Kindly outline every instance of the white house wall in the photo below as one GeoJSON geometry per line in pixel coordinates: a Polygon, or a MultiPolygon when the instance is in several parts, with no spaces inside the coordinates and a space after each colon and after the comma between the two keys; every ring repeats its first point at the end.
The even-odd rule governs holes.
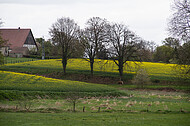
{"type": "Polygon", "coordinates": [[[32,45],[24,44],[23,47],[27,47],[29,50],[30,52],[32,50],[37,52],[37,48],[36,45],[32,45]]]}
{"type": "Polygon", "coordinates": [[[1,47],[0,50],[1,54],[5,55],[3,56],[8,56],[9,54],[9,50],[8,52],[9,47],[1,47]]]}

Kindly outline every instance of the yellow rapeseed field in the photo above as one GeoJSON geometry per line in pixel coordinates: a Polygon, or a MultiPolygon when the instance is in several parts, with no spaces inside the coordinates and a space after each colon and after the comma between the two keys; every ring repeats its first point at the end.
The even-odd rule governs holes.
{"type": "Polygon", "coordinates": [[[70,91],[89,92],[108,92],[117,91],[115,88],[109,87],[106,85],[100,85],[83,82],[67,80],[63,80],[59,79],[48,78],[41,76],[27,74],[21,73],[12,72],[4,71],[0,71],[0,90],[10,90],[29,91],[47,91],[66,92],[70,91]]]}
{"type": "MultiPolygon", "coordinates": [[[[149,75],[158,76],[163,76],[167,77],[168,76],[172,77],[175,76],[176,72],[174,72],[173,68],[175,64],[156,63],[148,62],[135,62],[129,61],[125,64],[124,69],[124,73],[136,73],[137,70],[141,68],[145,68],[149,75]]],[[[30,62],[21,63],[11,64],[7,64],[7,66],[18,66],[23,67],[21,66],[30,67],[34,67],[38,68],[40,67],[49,68],[62,69],[62,66],[61,59],[52,59],[48,60],[41,60],[30,62]]],[[[94,71],[114,72],[118,72],[118,68],[112,60],[104,60],[96,59],[94,65],[94,71]]],[[[78,70],[90,70],[90,67],[89,62],[84,59],[69,59],[67,67],[67,69],[78,70]]]]}

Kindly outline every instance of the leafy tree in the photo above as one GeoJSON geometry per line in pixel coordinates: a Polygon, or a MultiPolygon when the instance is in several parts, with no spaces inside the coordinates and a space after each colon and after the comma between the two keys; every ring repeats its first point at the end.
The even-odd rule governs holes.
{"type": "MultiPolygon", "coordinates": [[[[44,42],[43,45],[44,43],[44,47],[45,55],[46,57],[53,56],[53,52],[52,54],[53,51],[52,51],[54,47],[54,46],[50,41],[50,40],[45,41],[43,38],[36,38],[36,41],[38,45],[38,48],[37,55],[42,56],[42,51],[43,49],[42,44],[42,40],[44,42]]],[[[33,51],[31,53],[35,55],[37,53],[33,51]]]]}
{"type": "Polygon", "coordinates": [[[174,49],[171,47],[163,45],[164,46],[161,46],[157,47],[155,52],[153,56],[154,57],[154,61],[156,62],[160,62],[161,61],[167,63],[169,63],[171,61],[169,60],[173,58],[173,53],[174,49]]]}
{"type": "Polygon", "coordinates": [[[190,78],[190,41],[186,43],[185,43],[181,46],[178,48],[177,53],[178,54],[177,57],[177,64],[175,68],[176,68],[177,72],[179,75],[180,76],[183,78],[188,79],[190,78]]]}
{"type": "Polygon", "coordinates": [[[59,18],[51,27],[49,32],[52,38],[52,42],[56,45],[59,45],[61,47],[62,55],[62,62],[64,74],[66,74],[66,68],[68,59],[70,58],[73,51],[73,46],[75,42],[78,37],[79,30],[79,26],[76,24],[74,20],[69,18],[70,17],[61,17],[63,18],[59,18]]]}
{"type": "Polygon", "coordinates": [[[42,54],[42,41],[44,41],[44,39],[42,38],[35,38],[35,40],[37,44],[38,48],[37,53],[35,50],[31,50],[30,53],[32,55],[37,55],[41,56],[42,54]]]}
{"type": "Polygon", "coordinates": [[[171,37],[167,37],[169,38],[165,38],[165,39],[162,43],[165,45],[163,46],[170,47],[170,50],[169,48],[168,52],[171,51],[170,56],[167,57],[170,57],[169,62],[172,63],[178,63],[176,61],[178,53],[178,51],[177,51],[180,46],[180,42],[179,39],[178,39],[171,37]]]}
{"type": "Polygon", "coordinates": [[[174,38],[170,37],[166,38],[165,39],[163,42],[164,45],[167,46],[174,48],[176,48],[180,46],[180,42],[179,39],[174,38]]]}

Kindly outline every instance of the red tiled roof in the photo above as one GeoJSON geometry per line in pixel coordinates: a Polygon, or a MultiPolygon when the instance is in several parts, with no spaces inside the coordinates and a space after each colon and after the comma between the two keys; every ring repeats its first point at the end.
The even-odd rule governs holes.
{"type": "Polygon", "coordinates": [[[24,44],[28,35],[31,30],[32,29],[23,29],[17,28],[19,29],[0,29],[1,37],[5,40],[7,40],[7,44],[10,45],[11,50],[12,49],[16,47],[23,47],[24,44]]]}

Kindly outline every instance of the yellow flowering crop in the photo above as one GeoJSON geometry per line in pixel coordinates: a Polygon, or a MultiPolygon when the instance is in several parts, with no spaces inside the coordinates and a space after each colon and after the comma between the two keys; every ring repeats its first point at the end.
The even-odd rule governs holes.
{"type": "Polygon", "coordinates": [[[116,91],[116,89],[109,87],[105,85],[99,85],[82,82],[77,81],[63,80],[56,79],[43,77],[41,76],[32,75],[20,73],[3,71],[0,71],[0,90],[11,90],[30,91],[46,91],[65,92],[73,91],[86,92],[109,92],[116,91]]]}
{"type": "MultiPolygon", "coordinates": [[[[149,75],[158,76],[163,76],[168,77],[168,76],[172,77],[176,74],[173,70],[174,64],[157,63],[147,62],[135,62],[129,61],[125,64],[124,69],[124,73],[136,73],[136,71],[140,68],[145,68],[149,75]],[[136,65],[137,64],[139,65],[136,65]]],[[[49,60],[41,60],[30,62],[21,63],[13,64],[8,64],[7,66],[27,67],[38,68],[47,68],[62,69],[62,66],[61,59],[51,59],[49,60]]],[[[94,71],[114,72],[118,72],[118,68],[112,60],[104,60],[96,59],[94,65],[94,71]]],[[[70,59],[68,60],[67,69],[76,70],[90,70],[90,67],[89,62],[83,59],[70,59]]]]}

